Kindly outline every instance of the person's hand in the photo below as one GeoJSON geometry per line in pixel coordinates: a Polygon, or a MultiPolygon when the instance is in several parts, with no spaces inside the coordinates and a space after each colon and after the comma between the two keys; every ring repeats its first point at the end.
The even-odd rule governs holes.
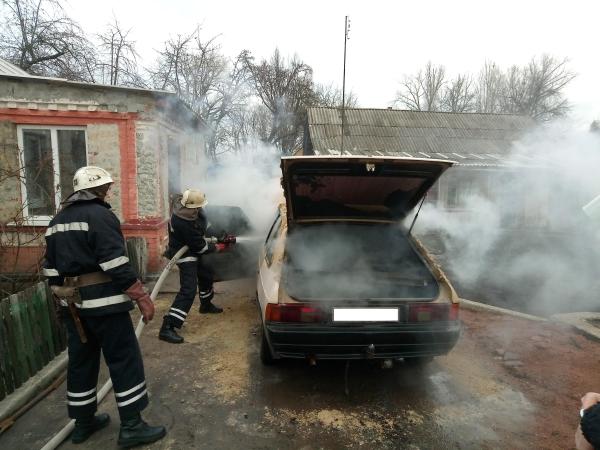
{"type": "Polygon", "coordinates": [[[124,291],[132,300],[136,302],[141,313],[143,318],[144,323],[147,323],[153,319],[154,313],[154,306],[152,301],[150,297],[144,288],[140,280],[136,280],[136,282],[126,290],[124,291]]]}
{"type": "Polygon", "coordinates": [[[600,402],[600,393],[591,392],[587,392],[581,399],[581,406],[583,409],[587,409],[596,404],[600,402]]]}
{"type": "Polygon", "coordinates": [[[138,299],[137,302],[138,307],[140,310],[144,323],[146,324],[153,319],[155,308],[150,296],[148,294],[138,299]]]}

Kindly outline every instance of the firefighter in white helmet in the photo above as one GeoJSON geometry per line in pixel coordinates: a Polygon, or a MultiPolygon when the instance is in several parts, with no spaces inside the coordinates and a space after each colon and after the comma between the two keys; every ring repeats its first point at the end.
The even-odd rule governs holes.
{"type": "Polygon", "coordinates": [[[226,250],[235,243],[235,237],[212,229],[204,209],[208,202],[204,193],[193,189],[188,189],[175,199],[172,216],[169,222],[169,243],[166,256],[171,257],[186,244],[190,249],[177,261],[180,277],[180,289],[163,321],[159,334],[159,339],[172,343],[181,343],[184,339],[175,331],[182,326],[194,301],[197,288],[199,292],[200,305],[199,313],[221,313],[223,309],[213,304],[212,300],[214,296],[213,285],[213,272],[202,260],[202,255],[226,250]]]}
{"type": "Polygon", "coordinates": [[[142,358],[129,313],[134,308],[132,300],[137,303],[145,322],[153,319],[154,306],[127,258],[119,220],[111,210],[105,198],[113,180],[107,171],[99,167],[88,166],[77,169],[73,181],[74,192],[62,204],[62,208],[51,221],[45,235],[47,245],[43,271],[60,306],[67,330],[68,345],[67,404],[69,417],[75,418],[75,428],[71,438],[73,443],[83,442],[96,431],[108,425],[110,419],[108,414],[95,415],[97,408],[96,392],[101,352],[109,369],[121,422],[118,444],[125,447],[153,442],[165,436],[165,428],[149,426],[142,420],[140,412],[149,404],[142,358]]]}

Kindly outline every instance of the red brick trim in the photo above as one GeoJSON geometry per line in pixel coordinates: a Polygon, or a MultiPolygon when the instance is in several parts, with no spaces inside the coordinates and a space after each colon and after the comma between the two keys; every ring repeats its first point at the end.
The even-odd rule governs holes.
{"type": "Polygon", "coordinates": [[[35,125],[74,126],[84,126],[90,124],[117,124],[119,131],[119,139],[121,171],[121,203],[124,221],[136,220],[138,216],[137,191],[137,175],[135,129],[135,122],[138,118],[138,113],[129,112],[125,113],[101,111],[90,112],[86,111],[42,110],[16,109],[10,108],[0,108],[0,120],[8,120],[18,125],[25,124],[35,125]]]}
{"type": "Polygon", "coordinates": [[[123,113],[116,112],[98,111],[41,110],[36,110],[13,108],[0,108],[0,120],[9,120],[19,124],[75,125],[84,125],[87,123],[113,123],[118,120],[137,119],[138,113],[129,112],[123,113]]]}
{"type": "Polygon", "coordinates": [[[119,135],[121,162],[121,196],[123,216],[126,222],[132,220],[136,220],[138,216],[137,191],[137,170],[135,132],[135,123],[131,118],[119,123],[119,135]]]}

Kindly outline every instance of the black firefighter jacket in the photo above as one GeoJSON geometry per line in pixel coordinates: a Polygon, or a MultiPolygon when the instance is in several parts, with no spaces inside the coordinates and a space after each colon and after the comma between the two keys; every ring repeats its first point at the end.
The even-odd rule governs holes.
{"type": "Polygon", "coordinates": [[[189,249],[177,262],[184,262],[197,261],[200,255],[211,253],[216,250],[215,244],[207,240],[206,237],[215,236],[209,222],[203,209],[189,209],[181,206],[177,200],[174,203],[174,208],[169,225],[169,245],[165,256],[172,258],[177,251],[186,244],[189,249]]]}
{"type": "Polygon", "coordinates": [[[47,248],[43,270],[43,274],[48,277],[50,285],[62,285],[65,277],[72,277],[93,272],[104,271],[113,281],[79,288],[81,304],[76,304],[81,316],[96,316],[131,310],[134,306],[129,297],[122,292],[137,281],[137,276],[125,254],[125,245],[118,218],[110,210],[110,205],[86,191],[80,191],[71,195],[63,204],[63,209],[51,220],[45,235],[47,248]]]}

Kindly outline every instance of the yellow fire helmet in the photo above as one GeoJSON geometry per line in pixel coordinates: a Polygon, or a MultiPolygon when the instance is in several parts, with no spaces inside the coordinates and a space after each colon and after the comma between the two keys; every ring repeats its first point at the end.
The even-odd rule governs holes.
{"type": "Polygon", "coordinates": [[[197,190],[192,189],[188,189],[183,192],[181,200],[181,204],[186,208],[192,209],[205,207],[208,203],[205,194],[197,190]]]}

